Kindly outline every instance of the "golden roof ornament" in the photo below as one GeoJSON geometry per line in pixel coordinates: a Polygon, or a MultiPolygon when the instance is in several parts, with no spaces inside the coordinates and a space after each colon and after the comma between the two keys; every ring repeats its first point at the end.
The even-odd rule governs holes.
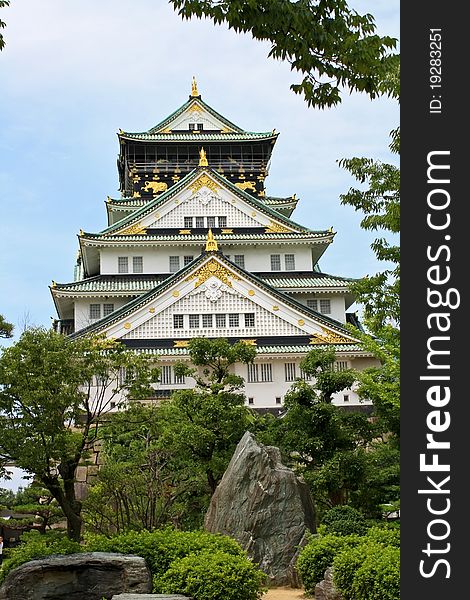
{"type": "Polygon", "coordinates": [[[208,162],[205,151],[203,147],[202,146],[199,154],[200,156],[199,162],[199,166],[208,166],[208,162]]]}
{"type": "Polygon", "coordinates": [[[195,76],[192,77],[192,81],[191,96],[194,97],[198,97],[199,95],[197,84],[195,77],[195,76]]]}
{"type": "Polygon", "coordinates": [[[209,229],[206,242],[206,246],[205,248],[206,252],[214,252],[218,251],[218,246],[217,242],[214,237],[211,229],[209,229]]]}

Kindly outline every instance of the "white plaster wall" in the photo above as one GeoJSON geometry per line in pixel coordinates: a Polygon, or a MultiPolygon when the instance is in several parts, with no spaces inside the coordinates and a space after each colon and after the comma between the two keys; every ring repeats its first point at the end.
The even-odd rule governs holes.
{"type": "MultiPolygon", "coordinates": [[[[169,273],[169,256],[180,256],[180,266],[183,267],[183,256],[189,256],[198,257],[203,249],[205,244],[187,244],[189,245],[155,248],[108,248],[102,249],[100,258],[101,266],[101,274],[118,274],[118,257],[123,256],[129,257],[129,272],[132,273],[132,256],[143,256],[143,273],[150,274],[169,273]]],[[[223,240],[218,240],[220,249],[233,261],[236,254],[245,256],[245,269],[250,272],[271,272],[271,254],[281,254],[281,271],[285,273],[285,254],[295,254],[295,271],[305,271],[312,270],[311,250],[309,246],[294,246],[286,245],[282,246],[252,245],[239,245],[224,243],[223,240]]]]}
{"type": "Polygon", "coordinates": [[[89,319],[89,308],[90,304],[98,303],[102,305],[105,303],[114,303],[115,310],[116,310],[126,304],[130,301],[130,297],[99,297],[91,297],[84,299],[79,299],[75,300],[74,307],[75,331],[82,329],[87,326],[97,321],[89,319]]]}
{"type": "Polygon", "coordinates": [[[331,309],[331,313],[325,314],[325,316],[336,320],[342,323],[346,323],[346,316],[345,301],[343,296],[322,293],[314,294],[290,294],[288,295],[307,307],[307,299],[317,299],[319,308],[321,299],[326,299],[330,300],[331,309]]]}

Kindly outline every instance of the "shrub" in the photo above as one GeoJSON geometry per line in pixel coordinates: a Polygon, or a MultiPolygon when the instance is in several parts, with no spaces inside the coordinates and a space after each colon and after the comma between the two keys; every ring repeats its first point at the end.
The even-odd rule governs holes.
{"type": "Polygon", "coordinates": [[[374,526],[369,529],[366,537],[371,539],[372,541],[383,545],[384,546],[391,546],[399,548],[400,546],[400,529],[395,527],[383,527],[374,526]]]}
{"type": "Polygon", "coordinates": [[[322,520],[322,523],[325,527],[327,533],[342,535],[348,535],[352,534],[363,535],[367,532],[368,526],[364,515],[359,511],[351,506],[344,505],[334,507],[326,512],[322,520]]]}
{"type": "Polygon", "coordinates": [[[357,547],[344,550],[336,556],[333,562],[333,577],[335,585],[346,600],[353,600],[357,598],[364,600],[400,600],[400,549],[394,546],[385,546],[381,544],[368,542],[357,547]]]}
{"type": "Polygon", "coordinates": [[[22,564],[31,560],[48,556],[55,554],[71,554],[83,551],[80,544],[69,540],[64,533],[53,532],[45,534],[41,534],[36,531],[22,533],[22,543],[16,548],[9,550],[8,558],[4,559],[0,573],[0,584],[9,572],[22,564]]]}
{"type": "Polygon", "coordinates": [[[154,582],[154,589],[159,593],[175,593],[185,594],[196,600],[259,600],[265,591],[262,587],[266,577],[246,556],[235,556],[221,551],[217,551],[212,553],[204,552],[189,555],[183,558],[175,560],[165,574],[154,582]]]}
{"type": "Polygon", "coordinates": [[[312,537],[309,543],[304,547],[300,553],[296,564],[296,568],[302,580],[302,582],[307,593],[313,594],[316,584],[320,582],[323,578],[326,568],[332,565],[334,557],[345,548],[353,547],[361,543],[363,538],[354,535],[344,536],[329,534],[328,535],[312,537]]]}
{"type": "Polygon", "coordinates": [[[174,560],[194,553],[223,551],[224,553],[236,556],[246,556],[243,550],[235,540],[220,534],[212,534],[205,531],[180,531],[169,528],[159,530],[135,532],[131,531],[108,538],[102,535],[89,535],[86,539],[86,551],[118,552],[140,556],[145,559],[153,576],[158,577],[164,574],[174,560]]]}

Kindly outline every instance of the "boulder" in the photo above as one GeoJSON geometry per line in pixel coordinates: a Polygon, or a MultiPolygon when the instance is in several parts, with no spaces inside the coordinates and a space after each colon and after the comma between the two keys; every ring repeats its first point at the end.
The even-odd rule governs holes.
{"type": "Polygon", "coordinates": [[[0,600],[94,600],[111,599],[113,595],[125,592],[142,593],[150,593],[152,588],[150,572],[143,558],[136,556],[111,553],[92,552],[66,555],[54,555],[46,558],[33,560],[21,565],[9,573],[0,588],[0,600]]]}
{"type": "Polygon", "coordinates": [[[332,567],[328,567],[324,574],[324,579],[320,583],[316,584],[314,596],[316,600],[343,600],[342,596],[337,590],[334,585],[333,580],[332,567]]]}
{"type": "Polygon", "coordinates": [[[304,543],[304,537],[307,531],[315,532],[315,514],[312,500],[306,484],[296,477],[293,471],[282,464],[279,448],[258,444],[251,432],[246,432],[238,445],[223,477],[212,497],[205,519],[205,528],[211,532],[217,532],[234,537],[268,576],[270,585],[299,587],[299,582],[292,564],[299,545],[304,543]]]}

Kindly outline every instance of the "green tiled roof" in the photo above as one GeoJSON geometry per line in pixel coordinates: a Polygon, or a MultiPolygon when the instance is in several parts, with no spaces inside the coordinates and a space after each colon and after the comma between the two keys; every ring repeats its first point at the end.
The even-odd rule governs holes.
{"type": "MultiPolygon", "coordinates": [[[[139,235],[109,235],[89,233],[83,233],[81,239],[120,242],[131,242],[160,241],[165,242],[169,241],[174,242],[178,241],[183,242],[205,243],[207,238],[207,234],[165,234],[139,235]]],[[[224,241],[231,242],[235,241],[290,240],[322,240],[329,235],[330,237],[334,234],[323,231],[307,231],[305,232],[271,233],[253,233],[227,234],[219,235],[217,239],[218,243],[223,247],[224,241]]]]}
{"type": "Polygon", "coordinates": [[[192,132],[158,133],[152,133],[146,132],[138,133],[124,132],[119,136],[125,139],[129,139],[145,141],[223,141],[239,141],[276,138],[278,135],[271,132],[265,132],[257,133],[253,132],[233,133],[221,133],[215,132],[204,131],[197,133],[192,132]]]}
{"type": "Polygon", "coordinates": [[[85,293],[89,292],[94,293],[114,293],[127,292],[139,294],[149,291],[164,281],[170,275],[140,276],[113,276],[99,275],[88,279],[62,284],[57,282],[54,288],[55,292],[76,292],[85,293]]]}
{"type": "MultiPolygon", "coordinates": [[[[270,346],[262,346],[256,347],[257,354],[261,355],[268,354],[296,354],[305,353],[313,349],[329,349],[333,347],[336,352],[359,352],[364,353],[364,349],[360,346],[356,344],[345,344],[323,345],[325,344],[313,345],[307,344],[305,345],[300,345],[284,346],[280,345],[270,346]]],[[[188,348],[144,348],[136,349],[132,348],[137,352],[147,354],[159,356],[183,356],[188,355],[188,348]]]]}
{"type": "Polygon", "coordinates": [[[316,274],[297,276],[273,276],[264,273],[260,277],[264,282],[273,287],[282,288],[302,288],[309,287],[313,288],[334,287],[348,287],[351,282],[356,281],[355,279],[329,275],[325,274],[316,274]]]}
{"type": "Polygon", "coordinates": [[[140,198],[126,197],[116,199],[111,199],[107,204],[112,206],[115,205],[119,207],[122,205],[124,207],[130,207],[134,208],[137,207],[141,207],[150,202],[150,199],[140,198]]]}
{"type": "Polygon", "coordinates": [[[261,200],[266,204],[275,206],[276,205],[294,204],[298,202],[299,198],[287,197],[282,197],[266,196],[261,200]]]}
{"type": "Polygon", "coordinates": [[[135,139],[156,141],[189,140],[201,139],[206,140],[247,140],[251,139],[276,138],[278,134],[272,132],[258,133],[245,131],[222,115],[202,100],[201,96],[191,97],[187,101],[167,117],[149,130],[145,132],[119,132],[119,137],[135,139]],[[159,131],[166,128],[171,122],[194,104],[198,104],[210,114],[232,131],[225,133],[210,133],[210,131],[203,131],[195,134],[187,132],[162,134],[159,131]]]}
{"type": "MultiPolygon", "coordinates": [[[[54,288],[55,292],[86,293],[120,293],[125,292],[141,294],[151,290],[168,278],[171,274],[162,274],[158,275],[100,275],[83,280],[64,284],[56,283],[54,288]]],[[[332,276],[312,273],[313,274],[294,277],[274,277],[264,274],[258,276],[264,283],[275,288],[294,290],[300,288],[346,287],[353,279],[332,276]]]]}

